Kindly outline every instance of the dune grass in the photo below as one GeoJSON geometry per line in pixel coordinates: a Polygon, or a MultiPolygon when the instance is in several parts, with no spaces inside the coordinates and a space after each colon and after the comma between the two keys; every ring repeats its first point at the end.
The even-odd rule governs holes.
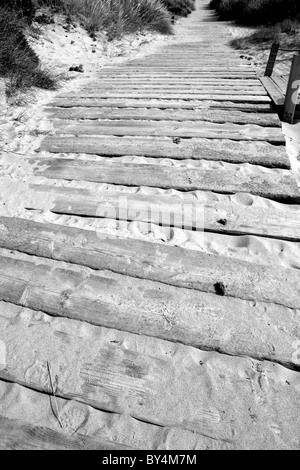
{"type": "Polygon", "coordinates": [[[24,26],[25,26],[23,18],[12,9],[8,7],[0,6],[0,76],[7,78],[7,87],[8,95],[13,95],[18,90],[25,91],[33,86],[48,89],[57,89],[57,78],[49,71],[41,67],[39,60],[35,53],[29,46],[23,33],[24,26]]]}
{"type": "Polygon", "coordinates": [[[24,91],[34,86],[49,89],[57,89],[57,78],[49,71],[42,68],[38,58],[27,42],[23,32],[34,19],[37,11],[41,8],[47,13],[35,18],[40,22],[53,20],[53,13],[60,13],[66,15],[66,22],[77,21],[93,36],[99,31],[106,31],[109,40],[119,37],[126,33],[131,33],[139,31],[153,31],[163,34],[169,34],[173,33],[172,24],[172,15],[181,16],[186,16],[195,9],[194,0],[0,0],[0,76],[7,78],[8,92],[11,96],[17,90],[24,91]]]}
{"type": "Polygon", "coordinates": [[[278,41],[285,47],[289,49],[300,49],[300,0],[211,0],[210,7],[216,10],[218,17],[223,20],[232,20],[241,25],[258,26],[258,29],[248,36],[237,38],[231,41],[231,45],[237,49],[249,49],[253,46],[257,46],[261,49],[269,49],[271,45],[274,41],[278,41]]]}
{"type": "Polygon", "coordinates": [[[79,19],[87,31],[91,34],[93,34],[100,30],[106,30],[111,38],[115,37],[119,37],[125,33],[149,30],[164,34],[172,34],[172,26],[171,15],[160,0],[59,0],[36,0],[38,6],[47,6],[57,11],[64,13],[70,18],[79,19]]]}
{"type": "Polygon", "coordinates": [[[211,8],[215,9],[220,19],[229,20],[233,20],[241,24],[248,25],[273,25],[285,20],[300,21],[300,0],[211,0],[210,4],[211,8]]]}
{"type": "Polygon", "coordinates": [[[161,0],[162,2],[165,6],[173,15],[187,17],[191,12],[195,10],[195,0],[161,0]]]}

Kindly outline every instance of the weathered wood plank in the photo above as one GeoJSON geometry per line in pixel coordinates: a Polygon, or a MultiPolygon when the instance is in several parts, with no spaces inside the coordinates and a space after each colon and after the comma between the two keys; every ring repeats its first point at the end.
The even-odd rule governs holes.
{"type": "Polygon", "coordinates": [[[272,100],[277,106],[281,106],[285,104],[284,103],[285,98],[280,89],[279,88],[270,77],[261,77],[260,79],[265,88],[272,100]]]}
{"type": "Polygon", "coordinates": [[[286,95],[287,87],[287,80],[286,80],[281,76],[274,74],[273,73],[272,78],[273,82],[278,86],[284,96],[286,95]]]}
{"type": "Polygon", "coordinates": [[[235,110],[239,110],[244,112],[267,113],[274,113],[274,107],[269,103],[242,103],[226,101],[216,101],[206,100],[202,101],[192,100],[166,100],[162,99],[158,100],[152,99],[130,99],[88,98],[66,98],[58,97],[50,103],[53,106],[64,107],[69,108],[77,106],[92,107],[104,107],[127,108],[145,108],[149,109],[153,108],[166,109],[184,109],[193,110],[208,109],[210,108],[215,109],[226,110],[230,109],[235,110]]]}
{"type": "Polygon", "coordinates": [[[177,59],[178,61],[174,60],[168,61],[166,57],[166,62],[160,61],[153,61],[149,60],[149,63],[139,63],[129,64],[126,68],[127,70],[131,68],[131,69],[136,68],[147,70],[154,69],[166,70],[170,69],[193,70],[197,71],[198,70],[208,69],[209,70],[243,70],[254,71],[253,67],[252,67],[247,64],[242,64],[238,61],[230,59],[230,64],[228,64],[228,60],[225,59],[221,61],[217,59],[212,60],[209,58],[202,57],[201,62],[190,61],[177,59]]]}
{"type": "MultiPolygon", "coordinates": [[[[170,94],[174,100],[174,95],[177,95],[178,99],[183,99],[186,97],[190,97],[196,99],[201,99],[199,96],[209,97],[210,100],[215,99],[210,96],[235,96],[239,97],[243,96],[246,102],[249,96],[250,101],[255,97],[257,97],[258,101],[268,102],[268,97],[265,90],[247,88],[249,89],[230,87],[231,86],[216,88],[218,87],[209,88],[205,87],[197,89],[184,87],[180,88],[173,88],[161,87],[157,89],[151,86],[147,87],[134,86],[122,87],[116,87],[112,85],[108,86],[87,88],[82,89],[77,95],[81,97],[99,97],[116,93],[118,95],[122,94],[125,98],[131,95],[144,96],[151,96],[155,94],[155,97],[167,99],[170,94]],[[161,95],[166,95],[165,98],[161,95]]],[[[74,93],[70,91],[70,95],[66,94],[60,96],[64,97],[70,96],[74,98],[74,93]]]]}
{"type": "MultiPolygon", "coordinates": [[[[174,287],[151,281],[128,277],[103,271],[98,274],[92,270],[67,267],[57,262],[44,259],[20,259],[13,255],[1,256],[0,289],[0,300],[59,317],[66,317],[105,327],[167,340],[206,350],[214,350],[232,355],[249,356],[257,360],[272,360],[293,369],[299,368],[299,361],[295,356],[294,343],[298,340],[299,328],[299,312],[276,304],[225,297],[193,290],[174,287]]],[[[15,354],[10,358],[10,352],[15,351],[13,340],[16,324],[5,323],[6,327],[0,329],[0,340],[6,344],[6,368],[0,372],[0,379],[16,381],[16,369],[28,369],[27,360],[31,366],[35,361],[31,354],[38,354],[39,363],[43,363],[45,355],[53,362],[56,358],[63,362],[66,356],[60,349],[52,356],[44,347],[44,342],[33,340],[34,324],[30,328],[26,327],[27,333],[18,336],[17,341],[26,346],[26,338],[30,336],[36,347],[20,360],[16,362],[15,354]],[[9,364],[12,358],[15,365],[9,364]]],[[[179,425],[192,431],[200,431],[195,422],[190,426],[185,426],[183,419],[176,409],[177,421],[169,422],[164,418],[173,407],[169,406],[159,418],[150,419],[149,409],[141,407],[134,410],[131,416],[157,424],[167,426],[179,425]]],[[[88,355],[93,351],[99,351],[100,356],[114,375],[116,380],[120,380],[124,375],[117,362],[108,363],[105,351],[100,352],[100,344],[94,342],[81,352],[88,355]]],[[[123,403],[118,406],[115,401],[96,403],[100,409],[116,412],[124,412],[127,407],[122,399],[123,403]]],[[[162,358],[155,363],[157,384],[164,389],[165,367],[159,368],[162,358]]],[[[78,354],[70,354],[71,343],[68,342],[68,360],[78,361],[78,354]]],[[[68,398],[80,398],[74,390],[69,390],[69,394],[63,394],[68,398]]],[[[138,383],[133,376],[131,386],[133,394],[138,383]]],[[[191,400],[184,390],[185,397],[173,397],[177,399],[191,400]]],[[[197,406],[193,402],[192,413],[196,415],[197,406]]],[[[36,328],[36,334],[41,338],[40,328],[36,328]]],[[[153,385],[161,398],[157,385],[149,383],[153,385]]],[[[180,375],[183,368],[176,367],[180,375]]],[[[23,323],[21,314],[18,322],[23,323]]],[[[140,386],[145,390],[145,383],[140,386]]],[[[19,383],[27,385],[19,379],[19,383]]],[[[166,368],[172,365],[167,363],[166,368]]]]}
{"type": "Polygon", "coordinates": [[[177,84],[173,86],[169,84],[156,85],[151,83],[147,84],[134,83],[122,84],[118,84],[116,85],[112,83],[108,84],[101,83],[80,89],[80,95],[88,93],[96,96],[100,93],[114,91],[127,93],[132,92],[139,94],[140,93],[156,92],[168,94],[172,93],[185,94],[185,93],[192,94],[199,94],[236,95],[240,95],[244,94],[246,96],[251,95],[266,96],[267,94],[263,87],[229,85],[223,86],[217,85],[213,87],[209,86],[193,85],[190,86],[177,84]]]}
{"type": "Polygon", "coordinates": [[[0,416],[0,450],[75,450],[133,450],[133,449],[114,442],[103,442],[98,438],[97,440],[81,435],[70,436],[50,429],[45,427],[40,427],[17,420],[6,419],[0,416]]]}
{"type": "Polygon", "coordinates": [[[194,111],[190,110],[178,110],[174,109],[162,110],[158,108],[147,109],[113,108],[94,108],[79,107],[77,108],[66,108],[60,109],[46,108],[45,110],[50,113],[50,117],[68,120],[69,119],[98,119],[121,120],[127,119],[134,120],[154,120],[159,121],[163,120],[176,121],[206,121],[220,123],[224,123],[229,122],[243,124],[253,124],[270,127],[280,127],[280,121],[277,114],[267,113],[245,113],[241,111],[235,111],[231,109],[229,111],[215,110],[210,110],[206,109],[194,111]]]}
{"type": "Polygon", "coordinates": [[[101,79],[126,79],[128,80],[132,78],[135,79],[145,79],[149,78],[149,80],[154,79],[163,79],[167,78],[180,80],[185,79],[208,79],[212,78],[212,80],[217,79],[230,79],[233,83],[235,79],[236,80],[245,80],[245,84],[249,81],[257,80],[257,76],[255,74],[234,72],[235,71],[223,72],[204,72],[206,71],[198,72],[184,72],[168,71],[168,69],[164,72],[157,71],[152,73],[151,68],[148,73],[136,71],[134,72],[127,72],[121,73],[117,71],[114,73],[105,73],[97,74],[96,76],[101,79]]]}
{"type": "Polygon", "coordinates": [[[285,144],[285,138],[281,129],[256,126],[252,125],[222,124],[209,123],[200,121],[196,123],[190,122],[162,121],[158,122],[140,121],[135,122],[127,121],[86,121],[78,122],[70,120],[53,120],[53,122],[56,134],[91,135],[148,136],[187,137],[192,137],[214,139],[251,140],[264,141],[272,143],[281,144],[285,144]]]}
{"type": "Polygon", "coordinates": [[[264,170],[256,171],[256,167],[241,167],[241,165],[228,165],[224,168],[187,168],[148,164],[99,162],[90,160],[58,159],[34,158],[27,161],[34,167],[34,175],[55,179],[89,181],[99,183],[107,183],[128,186],[146,186],[167,189],[175,189],[183,191],[192,191],[197,190],[212,191],[220,193],[248,193],[276,200],[283,200],[289,202],[300,201],[300,194],[296,180],[291,171],[281,170],[264,170]]]}
{"type": "Polygon", "coordinates": [[[221,161],[235,163],[249,163],[274,168],[281,168],[290,169],[290,162],[284,146],[276,146],[263,142],[253,142],[222,140],[188,139],[184,139],[179,142],[175,143],[172,139],[155,137],[146,138],[140,137],[100,137],[83,136],[79,138],[73,137],[66,137],[51,136],[44,139],[37,151],[44,151],[52,153],[83,153],[95,155],[102,155],[106,157],[114,157],[130,155],[162,158],[163,157],[179,160],[186,159],[221,161]]]}
{"type": "Polygon", "coordinates": [[[186,93],[175,93],[145,92],[141,93],[133,92],[120,92],[116,91],[106,92],[97,91],[93,92],[84,92],[82,91],[76,95],[73,92],[69,94],[60,95],[61,98],[69,98],[67,99],[78,98],[114,98],[140,99],[157,99],[172,100],[176,99],[181,100],[198,100],[221,101],[229,101],[247,103],[271,103],[271,99],[267,96],[255,95],[227,94],[208,94],[200,93],[196,94],[186,93]]]}
{"type": "Polygon", "coordinates": [[[29,209],[46,209],[56,213],[97,217],[119,218],[121,220],[149,222],[160,225],[183,227],[182,219],[185,206],[187,214],[184,220],[184,228],[194,230],[207,230],[222,233],[245,235],[251,234],[294,241],[300,241],[300,213],[299,206],[282,204],[246,194],[240,194],[229,196],[197,191],[197,199],[186,200],[186,204],[180,197],[161,195],[153,197],[134,194],[127,194],[117,195],[106,194],[104,199],[90,191],[77,188],[54,187],[34,184],[29,187],[36,193],[36,198],[27,202],[24,197],[23,206],[29,209]],[[47,203],[43,204],[43,194],[47,194],[47,203]],[[49,195],[52,195],[51,204],[49,208],[49,195]]]}
{"type": "Polygon", "coordinates": [[[274,303],[292,308],[300,308],[300,272],[295,269],[267,266],[254,264],[238,260],[170,246],[162,246],[143,241],[123,238],[111,238],[103,233],[84,230],[52,224],[45,224],[18,218],[10,218],[0,217],[0,246],[9,250],[15,250],[36,256],[64,261],[89,267],[96,270],[107,269],[116,273],[123,274],[136,278],[147,279],[160,282],[164,284],[218,294],[217,283],[224,285],[224,296],[274,303]],[[260,279],[259,285],[256,280],[260,279]]]}
{"type": "Polygon", "coordinates": [[[190,77],[184,78],[168,76],[166,77],[155,76],[151,76],[147,78],[142,76],[141,77],[133,75],[127,78],[109,76],[111,77],[101,77],[101,81],[97,80],[98,81],[94,83],[111,84],[128,84],[129,80],[133,84],[152,84],[161,85],[168,84],[173,85],[204,86],[212,87],[212,85],[223,86],[233,85],[236,86],[245,86],[249,87],[261,85],[258,79],[247,79],[247,82],[243,79],[235,79],[213,78],[214,77],[208,78],[204,77],[204,78],[199,77],[195,78],[190,77]]]}
{"type": "Polygon", "coordinates": [[[147,342],[145,338],[115,331],[109,333],[105,329],[66,320],[54,320],[40,313],[27,311],[24,315],[17,316],[7,310],[0,316],[1,324],[5,323],[5,331],[0,331],[1,338],[7,345],[7,368],[0,372],[1,376],[38,390],[51,390],[47,366],[50,357],[52,370],[57,374],[59,395],[75,400],[81,410],[79,401],[96,408],[115,412],[157,425],[179,427],[242,448],[249,439],[249,435],[245,436],[244,428],[253,429],[253,412],[255,412],[255,432],[251,433],[250,443],[255,447],[256,442],[261,442],[261,435],[264,435],[263,444],[278,447],[278,440],[271,425],[275,421],[270,418],[270,425],[266,427],[266,413],[275,413],[284,437],[284,447],[296,447],[295,434],[299,426],[299,416],[297,412],[299,400],[299,380],[296,372],[286,371],[283,367],[268,363],[204,352],[154,339],[147,342]],[[42,335],[44,342],[38,341],[42,335]],[[67,344],[68,354],[61,352],[66,350],[67,344]]]}

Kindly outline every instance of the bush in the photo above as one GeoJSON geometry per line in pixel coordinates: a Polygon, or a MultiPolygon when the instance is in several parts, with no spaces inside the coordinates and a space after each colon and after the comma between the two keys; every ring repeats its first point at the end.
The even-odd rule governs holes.
{"type": "Polygon", "coordinates": [[[38,6],[47,6],[57,11],[64,13],[70,18],[79,19],[88,32],[92,34],[99,30],[104,29],[108,30],[111,37],[118,36],[128,32],[134,32],[140,30],[152,30],[164,34],[172,34],[172,29],[171,16],[160,0],[62,0],[36,0],[38,6]]]}
{"type": "Polygon", "coordinates": [[[220,19],[229,20],[234,20],[241,24],[250,25],[262,25],[275,24],[287,19],[300,21],[300,4],[299,0],[211,0],[210,7],[216,10],[220,19]]]}
{"type": "Polygon", "coordinates": [[[33,86],[49,89],[55,89],[57,86],[57,81],[51,73],[41,68],[38,57],[30,47],[23,33],[25,25],[22,16],[17,14],[13,8],[0,6],[0,76],[8,78],[8,91],[10,95],[14,94],[16,90],[20,90],[24,91],[33,86]]]}
{"type": "Polygon", "coordinates": [[[182,16],[186,17],[187,16],[194,10],[195,10],[195,1],[193,0],[161,0],[162,2],[166,7],[173,15],[182,16]]]}

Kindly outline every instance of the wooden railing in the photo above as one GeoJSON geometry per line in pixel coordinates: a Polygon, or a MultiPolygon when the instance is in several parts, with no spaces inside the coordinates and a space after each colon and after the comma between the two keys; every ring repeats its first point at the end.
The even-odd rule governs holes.
{"type": "Polygon", "coordinates": [[[297,106],[299,103],[300,75],[300,49],[293,50],[281,48],[279,43],[274,43],[271,48],[270,54],[262,82],[276,105],[280,106],[283,105],[282,120],[288,123],[293,124],[297,106]],[[291,69],[288,82],[285,87],[283,78],[279,76],[273,76],[273,73],[276,61],[279,51],[285,52],[296,53],[292,60],[291,69]]]}

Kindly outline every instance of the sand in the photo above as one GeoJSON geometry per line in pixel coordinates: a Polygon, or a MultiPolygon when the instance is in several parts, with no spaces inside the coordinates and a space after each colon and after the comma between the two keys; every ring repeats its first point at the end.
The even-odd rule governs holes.
{"type": "MultiPolygon", "coordinates": [[[[44,427],[68,436],[75,434],[106,440],[135,448],[172,449],[300,448],[298,417],[293,415],[300,392],[299,373],[273,363],[209,352],[141,335],[92,326],[84,322],[62,318],[54,319],[44,313],[0,302],[0,321],[4,332],[0,340],[0,371],[9,364],[8,380],[16,380],[21,384],[31,383],[34,389],[49,393],[49,377],[44,367],[47,359],[58,365],[59,394],[68,398],[57,398],[62,426],[54,415],[49,396],[19,385],[0,382],[0,412],[2,417],[21,418],[30,425],[44,427]],[[140,372],[137,392],[133,382],[120,383],[115,377],[112,388],[100,393],[88,376],[89,363],[98,370],[112,343],[119,344],[122,357],[114,357],[116,370],[123,371],[123,357],[140,372]],[[131,415],[130,400],[143,400],[143,393],[150,397],[151,407],[147,413],[141,408],[136,416],[131,415]],[[178,409],[178,415],[168,414],[170,403],[178,409]],[[18,326],[19,336],[14,337],[14,325],[18,326]],[[199,403],[198,389],[205,392],[199,403]],[[70,389],[70,384],[74,384],[75,397],[70,389]],[[42,334],[44,340],[42,345],[38,340],[42,334]],[[172,382],[172,393],[167,387],[172,382]],[[125,391],[128,401],[121,396],[125,391]],[[190,401],[185,398],[189,390],[190,401]],[[163,427],[157,425],[163,419],[163,427]]],[[[2,151],[0,159],[0,215],[70,226],[88,230],[99,230],[104,234],[185,248],[273,267],[279,266],[300,269],[300,243],[255,236],[236,236],[198,232],[150,224],[54,214],[51,210],[54,199],[50,192],[38,199],[44,210],[27,210],[35,204],[36,194],[30,187],[30,183],[89,190],[104,200],[110,195],[173,196],[184,203],[202,199],[203,193],[196,191],[187,194],[177,191],[144,187],[134,188],[74,181],[49,180],[33,175],[34,165],[28,162],[44,137],[53,133],[53,126],[43,107],[60,93],[77,90],[92,79],[103,65],[113,65],[130,58],[147,56],[167,42],[190,40],[190,32],[186,32],[187,19],[177,23],[175,37],[166,39],[152,34],[130,36],[109,44],[101,34],[95,43],[79,26],[66,32],[60,17],[56,18],[56,24],[43,27],[42,39],[30,38],[31,44],[47,66],[66,72],[71,65],[83,64],[84,74],[71,74],[60,92],[37,92],[28,105],[10,107],[0,117],[0,130],[2,137],[2,151]],[[70,47],[66,52],[65,37],[70,47]]],[[[189,160],[182,162],[169,159],[147,159],[133,155],[128,157],[112,158],[111,162],[131,162],[194,168],[226,168],[227,163],[189,160]]],[[[300,206],[289,206],[248,195],[225,195],[236,205],[251,205],[267,209],[277,206],[289,213],[292,220],[300,206]]],[[[297,126],[283,126],[288,139],[288,150],[294,173],[298,172],[300,140],[297,126]]],[[[239,164],[240,172],[266,172],[271,175],[274,170],[239,164]]],[[[82,154],[75,157],[86,160],[96,157],[82,154]]],[[[87,268],[73,267],[76,272],[87,273],[87,268]]],[[[57,262],[48,260],[45,265],[54,266],[57,262]]],[[[17,254],[27,260],[33,257],[17,254]]],[[[68,291],[62,303],[68,301],[68,291]]],[[[45,151],[40,157],[49,157],[45,151]]],[[[299,349],[295,342],[295,355],[299,349]]],[[[115,371],[104,371],[109,375],[115,371]]]]}

